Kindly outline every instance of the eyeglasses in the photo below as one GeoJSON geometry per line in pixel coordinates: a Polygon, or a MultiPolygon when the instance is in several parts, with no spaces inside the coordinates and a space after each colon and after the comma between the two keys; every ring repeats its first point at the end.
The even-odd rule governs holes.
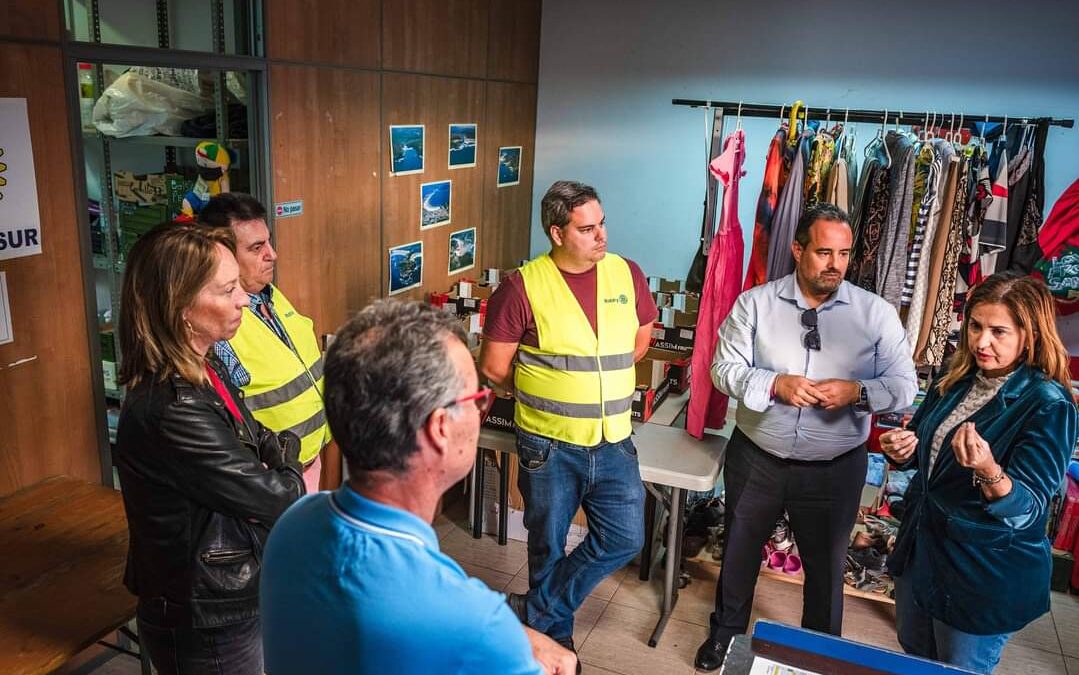
{"type": "Polygon", "coordinates": [[[492,406],[494,399],[494,391],[490,388],[482,388],[471,395],[459,398],[446,405],[440,407],[446,408],[465,403],[474,402],[480,413],[481,421],[485,420],[492,406]]]}
{"type": "Polygon", "coordinates": [[[810,330],[803,336],[803,344],[806,349],[819,351],[821,348],[821,340],[818,328],[818,317],[816,309],[808,309],[801,313],[800,319],[802,326],[810,330]]]}

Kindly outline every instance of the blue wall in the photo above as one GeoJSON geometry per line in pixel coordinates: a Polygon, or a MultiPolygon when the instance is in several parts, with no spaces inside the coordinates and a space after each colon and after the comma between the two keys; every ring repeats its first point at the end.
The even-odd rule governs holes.
{"type": "MultiPolygon", "coordinates": [[[[848,107],[1079,117],[1079,7],[1066,0],[892,3],[857,1],[808,2],[689,0],[544,0],[538,97],[532,254],[548,249],[539,224],[539,202],[548,184],[559,179],[577,179],[597,186],[607,214],[611,249],[639,261],[648,274],[684,278],[696,248],[701,220],[706,156],[703,111],[670,105],[673,98],[736,100],[780,104],[802,98],[811,108],[848,107]]],[[[739,211],[748,250],[766,150],[777,121],[746,118],[747,154],[739,211]]],[[[1051,128],[1048,142],[1046,215],[1056,197],[1079,176],[1079,129],[1051,128]]],[[[860,149],[873,136],[875,125],[856,125],[860,149]]]]}

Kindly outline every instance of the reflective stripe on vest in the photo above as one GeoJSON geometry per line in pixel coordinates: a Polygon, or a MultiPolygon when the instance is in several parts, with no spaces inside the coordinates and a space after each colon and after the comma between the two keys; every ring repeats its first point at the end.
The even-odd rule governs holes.
{"type": "Polygon", "coordinates": [[[524,431],[583,446],[594,446],[603,441],[616,442],[628,437],[631,431],[630,413],[636,381],[633,356],[638,325],[633,280],[629,265],[617,255],[609,254],[597,264],[597,327],[595,332],[560,272],[548,255],[539,256],[521,268],[522,281],[536,322],[539,347],[520,345],[514,374],[516,394],[515,421],[524,431]]]}
{"type": "Polygon", "coordinates": [[[242,388],[245,403],[256,419],[275,432],[291,431],[301,438],[300,462],[310,462],[331,439],[322,399],[323,363],[311,320],[298,313],[279,289],[273,287],[272,308],[296,351],[287,346],[263,321],[246,307],[239,330],[229,342],[244,368],[250,373],[251,381],[242,388]]]}

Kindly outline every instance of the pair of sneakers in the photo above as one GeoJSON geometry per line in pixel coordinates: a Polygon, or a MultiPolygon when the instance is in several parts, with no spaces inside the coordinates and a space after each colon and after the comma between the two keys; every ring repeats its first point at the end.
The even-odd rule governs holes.
{"type": "MultiPolygon", "coordinates": [[[[506,593],[506,602],[522,624],[528,627],[527,608],[527,598],[525,595],[516,593],[506,593]]],[[[576,650],[572,635],[567,637],[558,639],[552,638],[556,643],[572,652],[577,659],[576,666],[576,674],[580,675],[582,671],[582,665],[576,650]]]]}

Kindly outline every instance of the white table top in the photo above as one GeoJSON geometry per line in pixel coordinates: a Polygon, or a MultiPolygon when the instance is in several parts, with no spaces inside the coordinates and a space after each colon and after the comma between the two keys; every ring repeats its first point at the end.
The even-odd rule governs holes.
{"type": "Polygon", "coordinates": [[[637,449],[641,478],[646,482],[698,491],[710,491],[714,489],[725,455],[727,438],[706,434],[703,440],[697,440],[681,428],[646,423],[636,426],[632,438],[637,449]]]}
{"type": "MultiPolygon", "coordinates": [[[[707,435],[699,442],[683,429],[648,423],[634,426],[634,434],[632,438],[637,449],[642,481],[697,491],[706,491],[714,488],[724,458],[727,439],[719,436],[707,435]]],[[[479,447],[502,452],[516,452],[516,437],[514,432],[484,428],[480,432],[479,447]]]]}

